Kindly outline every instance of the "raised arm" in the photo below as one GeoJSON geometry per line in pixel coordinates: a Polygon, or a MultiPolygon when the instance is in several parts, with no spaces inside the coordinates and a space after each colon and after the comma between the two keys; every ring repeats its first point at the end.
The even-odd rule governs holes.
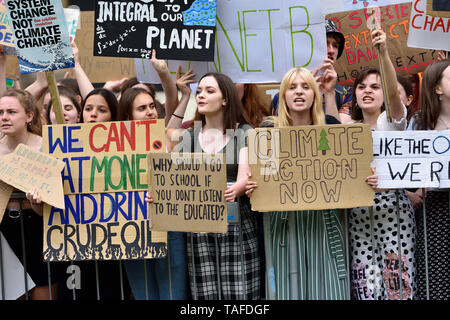
{"type": "Polygon", "coordinates": [[[323,94],[325,107],[325,114],[330,115],[334,117],[339,120],[339,115],[338,108],[336,102],[336,95],[335,88],[337,81],[337,74],[334,68],[334,61],[328,58],[324,60],[324,63],[320,67],[313,71],[313,75],[318,83],[321,93],[323,94]]]}
{"type": "Polygon", "coordinates": [[[75,64],[74,71],[75,77],[77,81],[80,91],[81,95],[83,99],[84,100],[87,95],[93,90],[94,90],[94,87],[84,71],[80,63],[79,58],[79,52],[78,48],[75,43],[76,42],[72,42],[72,47],[74,55],[75,64]]]}
{"type": "Polygon", "coordinates": [[[43,96],[48,87],[48,85],[46,77],[45,72],[40,72],[36,73],[36,78],[34,82],[28,86],[25,90],[29,92],[36,100],[37,101],[43,96]]]}
{"type": "Polygon", "coordinates": [[[176,129],[181,128],[182,123],[187,106],[188,105],[191,93],[190,84],[195,82],[194,77],[195,79],[195,74],[191,68],[188,72],[181,76],[180,77],[181,71],[181,67],[178,67],[177,74],[177,79],[176,83],[182,94],[181,99],[176,108],[174,112],[170,116],[166,111],[166,119],[167,123],[166,128],[174,128],[176,129]]]}
{"type": "Polygon", "coordinates": [[[388,51],[386,41],[386,34],[381,30],[374,30],[372,33],[372,44],[379,47],[379,57],[380,61],[383,66],[382,72],[384,77],[383,85],[386,93],[386,97],[389,102],[389,108],[391,117],[397,121],[401,120],[404,114],[404,110],[400,98],[397,87],[397,79],[395,69],[391,61],[388,51]]]}
{"type": "Polygon", "coordinates": [[[171,76],[165,60],[161,60],[156,58],[156,50],[152,50],[152,57],[150,61],[153,67],[156,71],[158,73],[165,96],[165,114],[166,112],[165,124],[167,125],[171,116],[178,104],[178,92],[175,81],[173,80],[171,76]]]}

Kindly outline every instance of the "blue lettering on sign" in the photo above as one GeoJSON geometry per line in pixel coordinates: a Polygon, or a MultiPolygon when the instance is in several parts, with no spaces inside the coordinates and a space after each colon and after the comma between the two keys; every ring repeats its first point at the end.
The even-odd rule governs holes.
{"type": "Polygon", "coordinates": [[[12,33],[4,31],[2,31],[8,28],[4,25],[0,25],[0,41],[2,41],[4,43],[8,43],[13,44],[13,40],[12,33]]]}
{"type": "Polygon", "coordinates": [[[439,136],[435,138],[433,142],[433,147],[434,151],[438,154],[442,154],[448,152],[450,148],[450,141],[447,137],[443,136],[439,136]],[[444,139],[447,141],[443,143],[447,143],[446,148],[444,151],[438,151],[436,147],[436,143],[438,139],[444,139]]]}

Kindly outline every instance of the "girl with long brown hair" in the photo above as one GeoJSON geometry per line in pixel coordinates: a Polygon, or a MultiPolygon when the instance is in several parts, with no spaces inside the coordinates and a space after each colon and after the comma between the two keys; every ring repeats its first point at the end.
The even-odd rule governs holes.
{"type": "MultiPolygon", "coordinates": [[[[449,189],[429,189],[425,196],[426,216],[418,215],[417,220],[418,237],[416,254],[418,274],[418,293],[420,299],[427,299],[426,279],[428,275],[429,298],[433,300],[448,300],[450,296],[450,240],[449,189]],[[426,264],[425,247],[428,253],[428,266],[426,264]],[[425,242],[425,221],[426,227],[427,242],[425,242]]],[[[409,129],[418,130],[450,130],[450,59],[435,62],[427,67],[423,75],[419,110],[410,122],[409,129]]]]}

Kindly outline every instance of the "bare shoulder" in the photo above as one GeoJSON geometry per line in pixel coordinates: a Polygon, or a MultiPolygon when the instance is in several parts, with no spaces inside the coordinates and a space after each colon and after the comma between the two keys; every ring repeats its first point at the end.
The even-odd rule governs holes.
{"type": "Polygon", "coordinates": [[[38,135],[32,134],[29,140],[28,145],[30,147],[36,150],[41,151],[42,149],[42,137],[38,135]]]}

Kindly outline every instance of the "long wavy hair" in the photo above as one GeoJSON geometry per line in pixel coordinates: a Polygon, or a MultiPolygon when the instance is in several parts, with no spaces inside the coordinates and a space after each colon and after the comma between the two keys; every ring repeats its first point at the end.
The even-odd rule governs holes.
{"type": "Polygon", "coordinates": [[[422,80],[420,101],[420,108],[416,114],[415,121],[412,127],[417,130],[426,130],[430,129],[433,130],[436,126],[441,109],[441,103],[439,99],[439,96],[436,92],[436,86],[440,84],[442,80],[444,70],[450,66],[450,59],[447,59],[435,62],[427,67],[423,75],[422,80]]]}
{"type": "Polygon", "coordinates": [[[310,112],[313,125],[325,125],[325,117],[322,105],[322,100],[318,85],[310,71],[308,69],[297,67],[289,70],[284,76],[280,84],[279,99],[278,117],[271,118],[274,122],[278,122],[273,126],[292,126],[292,119],[289,113],[289,109],[286,103],[285,95],[297,75],[300,75],[303,79],[312,89],[314,93],[314,100],[312,105],[310,108],[310,112]]]}
{"type": "MultiPolygon", "coordinates": [[[[218,84],[219,90],[220,90],[225,101],[225,106],[223,107],[224,117],[224,134],[226,131],[226,129],[236,129],[236,124],[249,124],[248,117],[239,98],[237,91],[232,80],[227,76],[223,74],[219,73],[207,73],[199,80],[199,84],[202,79],[209,76],[214,77],[218,84]]],[[[201,121],[203,126],[206,124],[205,116],[199,113],[197,108],[194,119],[190,127],[194,127],[195,121],[201,121]]]]}
{"type": "Polygon", "coordinates": [[[250,124],[254,127],[258,126],[264,118],[270,115],[270,112],[269,112],[265,102],[258,90],[256,84],[245,83],[244,88],[244,94],[242,100],[243,105],[246,112],[248,116],[250,124]]]}
{"type": "Polygon", "coordinates": [[[33,118],[27,127],[27,131],[37,135],[42,136],[42,117],[40,111],[34,98],[31,94],[24,90],[18,89],[8,88],[7,91],[0,97],[13,97],[17,98],[20,104],[24,109],[26,114],[33,113],[33,118]]]}

